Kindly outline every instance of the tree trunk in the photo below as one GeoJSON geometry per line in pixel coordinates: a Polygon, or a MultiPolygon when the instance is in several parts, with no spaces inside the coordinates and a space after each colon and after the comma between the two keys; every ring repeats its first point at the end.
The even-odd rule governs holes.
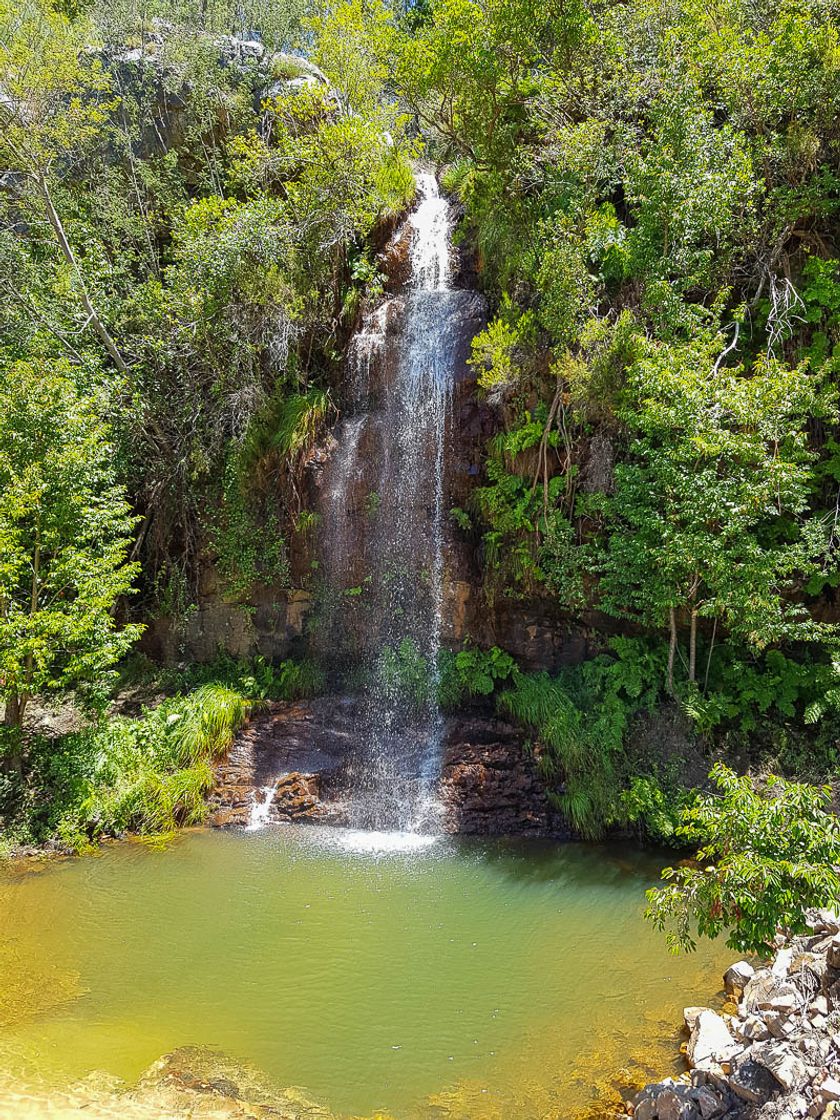
{"type": "Polygon", "coordinates": [[[670,634],[667,677],[667,690],[670,696],[674,694],[674,670],[677,645],[677,630],[675,609],[672,607],[669,612],[670,634]]]}
{"type": "Polygon", "coordinates": [[[707,693],[711,661],[715,643],[717,624],[718,620],[716,615],[714,621],[709,650],[707,658],[703,690],[704,694],[707,693]]]}
{"type": "Polygon", "coordinates": [[[23,757],[21,727],[25,708],[25,699],[18,694],[13,694],[6,699],[3,724],[10,733],[5,744],[5,750],[0,755],[0,770],[14,775],[21,781],[23,774],[23,757]]]}
{"type": "Polygon", "coordinates": [[[11,728],[20,728],[23,716],[23,708],[20,695],[13,692],[6,700],[4,719],[4,726],[11,728]]]}
{"type": "Polygon", "coordinates": [[[80,269],[58,213],[53,202],[45,175],[39,174],[35,178],[43,200],[49,221],[65,259],[72,269],[75,275],[82,304],[102,342],[117,368],[122,372],[127,372],[127,366],[110,334],[92,303],[80,269]]]}
{"type": "Polygon", "coordinates": [[[689,669],[689,680],[694,683],[696,679],[696,662],[697,640],[697,610],[692,608],[690,619],[689,669]]]}

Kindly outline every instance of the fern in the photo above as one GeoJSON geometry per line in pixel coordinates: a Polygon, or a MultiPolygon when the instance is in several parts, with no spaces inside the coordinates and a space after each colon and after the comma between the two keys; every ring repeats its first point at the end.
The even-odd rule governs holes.
{"type": "Polygon", "coordinates": [[[553,790],[550,798],[565,813],[579,833],[588,838],[600,837],[607,825],[625,816],[622,799],[623,781],[618,765],[630,720],[640,709],[651,709],[658,698],[658,681],[662,679],[661,651],[637,639],[616,638],[611,644],[611,651],[579,666],[567,668],[553,678],[547,672],[513,675],[513,687],[499,695],[499,708],[537,732],[539,747],[536,755],[540,772],[549,783],[562,782],[562,788],[553,790]]]}
{"type": "Polygon", "coordinates": [[[330,402],[328,393],[319,389],[311,389],[304,393],[296,393],[284,399],[278,410],[272,446],[285,458],[292,458],[308,448],[314,442],[320,426],[327,414],[330,402]]]}

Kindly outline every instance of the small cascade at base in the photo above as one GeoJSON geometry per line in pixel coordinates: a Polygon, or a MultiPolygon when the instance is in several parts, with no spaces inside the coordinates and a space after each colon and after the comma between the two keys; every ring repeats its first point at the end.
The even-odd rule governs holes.
{"type": "Polygon", "coordinates": [[[269,821],[271,807],[276,795],[276,783],[254,791],[254,798],[246,827],[248,831],[255,831],[264,827],[269,821]]]}

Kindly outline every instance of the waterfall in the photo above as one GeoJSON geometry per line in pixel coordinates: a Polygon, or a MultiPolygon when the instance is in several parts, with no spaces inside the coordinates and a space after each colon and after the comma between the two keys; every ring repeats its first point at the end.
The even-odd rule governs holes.
{"type": "Polygon", "coordinates": [[[276,784],[263,787],[257,793],[255,789],[249,816],[248,823],[246,827],[248,831],[255,831],[261,829],[268,823],[272,804],[276,795],[276,784]]]}
{"type": "Polygon", "coordinates": [[[402,292],[368,315],[350,347],[348,417],[338,429],[339,445],[325,491],[323,551],[337,609],[332,635],[338,643],[342,626],[351,629],[349,595],[352,581],[364,581],[352,589],[358,643],[352,656],[365,678],[349,802],[352,825],[362,828],[434,831],[436,814],[434,790],[440,766],[443,722],[437,701],[437,665],[442,636],[446,531],[446,448],[455,371],[457,307],[466,293],[451,288],[451,211],[432,174],[418,175],[418,202],[395,240],[408,240],[409,277],[402,292]]]}

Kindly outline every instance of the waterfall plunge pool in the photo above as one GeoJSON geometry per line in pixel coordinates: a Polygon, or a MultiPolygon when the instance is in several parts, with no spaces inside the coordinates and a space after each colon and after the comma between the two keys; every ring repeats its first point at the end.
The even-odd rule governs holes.
{"type": "Polygon", "coordinates": [[[643,920],[644,888],[656,880],[662,859],[632,849],[446,838],[408,848],[396,836],[281,825],[250,833],[187,832],[162,852],[134,843],[112,844],[93,856],[55,863],[36,873],[0,871],[0,1094],[10,1078],[20,1086],[35,1078],[58,1089],[97,1070],[132,1081],[163,1053],[189,1044],[209,1045],[256,1064],[281,1086],[297,1085],[340,1117],[453,1118],[460,1120],[565,1120],[591,1101],[593,1084],[627,1068],[630,1080],[665,1075],[674,1064],[682,1006],[709,1002],[732,955],[721,946],[706,947],[690,958],[673,958],[643,920]]]}

